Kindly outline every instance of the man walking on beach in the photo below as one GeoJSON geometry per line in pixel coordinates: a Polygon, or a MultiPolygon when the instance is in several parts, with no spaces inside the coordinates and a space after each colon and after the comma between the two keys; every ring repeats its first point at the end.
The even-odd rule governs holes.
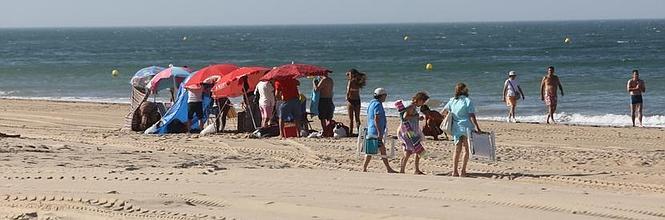
{"type": "Polygon", "coordinates": [[[643,126],[642,122],[643,116],[642,114],[643,104],[642,94],[646,92],[645,82],[639,78],[639,70],[632,70],[632,78],[628,81],[627,86],[627,90],[631,97],[631,107],[630,105],[632,122],[633,127],[637,126],[635,122],[637,116],[639,122],[639,126],[641,127],[643,126]]]}
{"type": "MultiPolygon", "coordinates": [[[[391,168],[388,161],[386,157],[386,149],[385,145],[383,141],[383,137],[386,131],[387,121],[386,115],[383,106],[383,102],[385,102],[387,97],[387,93],[385,89],[381,88],[377,88],[374,92],[374,99],[369,103],[367,111],[367,126],[368,124],[367,133],[368,136],[377,136],[379,143],[379,151],[381,155],[384,164],[386,168],[388,173],[398,173],[391,168]]],[[[363,172],[367,172],[368,165],[371,160],[371,156],[366,154],[365,160],[363,166],[363,172]]]]}
{"type": "Polygon", "coordinates": [[[560,89],[561,91],[561,95],[564,96],[564,92],[559,77],[555,75],[555,68],[551,65],[548,69],[547,75],[542,78],[541,85],[541,99],[545,104],[548,108],[548,113],[546,121],[549,125],[551,118],[552,123],[556,123],[554,119],[554,114],[556,111],[558,98],[557,95],[557,90],[560,89]]]}
{"type": "Polygon", "coordinates": [[[515,71],[509,71],[509,78],[505,81],[503,91],[503,100],[507,105],[509,109],[508,117],[507,122],[517,122],[515,115],[516,106],[520,96],[524,101],[525,97],[524,94],[517,79],[517,75],[515,71]]]}
{"type": "Polygon", "coordinates": [[[320,96],[318,106],[318,118],[320,119],[322,128],[324,128],[330,123],[333,118],[334,110],[335,110],[335,106],[333,102],[333,91],[334,83],[332,79],[326,75],[321,77],[321,80],[313,80],[313,87],[315,92],[319,92],[320,96]]]}

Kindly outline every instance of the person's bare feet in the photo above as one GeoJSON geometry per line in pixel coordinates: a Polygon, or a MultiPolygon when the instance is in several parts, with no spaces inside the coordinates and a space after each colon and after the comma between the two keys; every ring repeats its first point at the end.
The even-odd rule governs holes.
{"type": "Polygon", "coordinates": [[[466,172],[464,172],[464,171],[460,173],[459,177],[467,177],[468,176],[466,172]]]}
{"type": "Polygon", "coordinates": [[[418,170],[413,173],[416,175],[424,175],[426,174],[421,171],[418,170]]]}
{"type": "Polygon", "coordinates": [[[450,174],[452,175],[450,176],[455,177],[459,177],[459,173],[455,172],[454,172],[450,174]]]}

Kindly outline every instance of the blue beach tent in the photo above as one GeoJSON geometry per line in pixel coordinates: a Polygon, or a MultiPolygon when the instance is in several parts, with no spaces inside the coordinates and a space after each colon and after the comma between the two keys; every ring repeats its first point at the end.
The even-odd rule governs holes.
{"type": "MultiPolygon", "coordinates": [[[[180,85],[177,93],[177,97],[173,105],[164,115],[160,121],[145,131],[145,134],[157,134],[180,133],[185,133],[184,128],[188,120],[188,93],[185,87],[186,82],[192,77],[190,76],[185,79],[180,85]]],[[[202,130],[203,126],[199,125],[199,118],[203,118],[203,122],[207,121],[213,103],[210,93],[203,93],[203,108],[204,112],[203,116],[195,115],[192,121],[191,130],[202,130]]]]}

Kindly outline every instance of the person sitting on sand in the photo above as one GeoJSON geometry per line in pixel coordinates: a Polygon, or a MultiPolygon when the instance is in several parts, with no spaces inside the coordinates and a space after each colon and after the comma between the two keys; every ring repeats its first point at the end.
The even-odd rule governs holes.
{"type": "Polygon", "coordinates": [[[507,105],[509,109],[508,113],[508,117],[507,122],[517,122],[515,116],[515,112],[517,103],[520,96],[524,101],[525,96],[517,79],[517,75],[515,71],[509,71],[509,78],[504,82],[503,93],[503,100],[507,105]]]}
{"type": "Polygon", "coordinates": [[[632,78],[628,81],[627,86],[627,90],[631,97],[631,106],[630,106],[632,122],[632,126],[635,127],[636,125],[635,121],[637,117],[639,121],[639,126],[642,127],[643,125],[642,121],[643,117],[642,110],[643,103],[643,99],[642,95],[646,92],[646,86],[644,81],[639,78],[639,70],[632,70],[632,78]]]}
{"type": "MultiPolygon", "coordinates": [[[[440,113],[436,111],[431,110],[427,105],[422,105],[420,108],[421,113],[425,115],[425,124],[422,129],[422,133],[426,136],[433,136],[434,140],[438,140],[438,136],[443,134],[446,135],[440,127],[445,117],[440,113]]],[[[446,138],[447,140],[447,135],[446,138]]]]}
{"type": "Polygon", "coordinates": [[[409,158],[413,154],[415,154],[415,160],[414,164],[415,168],[414,174],[419,175],[425,174],[419,169],[420,154],[424,152],[424,148],[421,141],[425,138],[420,129],[419,122],[421,119],[418,109],[425,104],[430,97],[424,92],[418,92],[412,99],[412,103],[399,112],[404,116],[401,117],[402,123],[408,122],[409,127],[402,126],[399,132],[399,137],[406,137],[401,140],[403,143],[404,156],[401,161],[400,173],[404,173],[406,164],[409,158]],[[407,138],[410,131],[413,137],[407,138]]]}
{"type": "Polygon", "coordinates": [[[445,106],[442,114],[452,114],[452,134],[454,142],[456,146],[453,157],[453,169],[452,176],[466,176],[466,168],[469,158],[468,139],[467,134],[475,129],[479,134],[481,131],[476,118],[474,105],[469,97],[469,92],[467,86],[463,83],[458,83],[455,88],[455,96],[449,100],[449,101],[445,106]],[[461,170],[458,173],[458,165],[462,150],[464,153],[461,170]]]}
{"type": "MultiPolygon", "coordinates": [[[[379,142],[379,150],[382,157],[382,160],[386,168],[388,173],[396,173],[396,171],[391,168],[389,163],[386,157],[386,148],[383,139],[385,132],[386,132],[387,120],[384,108],[382,103],[386,101],[387,93],[385,89],[381,88],[377,88],[374,92],[374,98],[369,104],[367,111],[367,134],[368,136],[372,135],[377,137],[379,142]]],[[[367,168],[371,159],[371,155],[366,155],[365,160],[363,166],[363,172],[367,172],[367,168]]]]}
{"type": "Polygon", "coordinates": [[[348,114],[350,123],[349,128],[349,136],[353,136],[353,131],[354,127],[361,127],[360,126],[360,113],[361,107],[360,90],[365,86],[366,82],[366,74],[362,73],[355,69],[350,69],[346,74],[348,82],[347,84],[346,97],[348,114]],[[355,120],[355,126],[354,125],[354,118],[355,120]]]}
{"type": "Polygon", "coordinates": [[[321,127],[324,128],[332,121],[334,113],[335,107],[333,100],[333,93],[334,83],[332,79],[327,75],[323,75],[325,76],[321,76],[321,80],[313,80],[313,88],[315,92],[319,92],[320,96],[318,104],[318,117],[321,122],[321,127]]]}
{"type": "Polygon", "coordinates": [[[546,121],[549,125],[551,118],[552,123],[556,123],[554,119],[554,115],[556,111],[558,102],[557,91],[559,88],[561,91],[561,95],[564,96],[564,92],[559,77],[555,73],[555,69],[552,65],[548,69],[547,75],[542,78],[541,85],[541,89],[540,91],[541,95],[541,99],[545,104],[548,108],[548,113],[546,121]]]}

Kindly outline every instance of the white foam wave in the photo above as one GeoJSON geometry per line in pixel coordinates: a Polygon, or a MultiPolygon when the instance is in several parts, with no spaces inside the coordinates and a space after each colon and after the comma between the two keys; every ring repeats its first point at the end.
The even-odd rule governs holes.
{"type": "Polygon", "coordinates": [[[0,91],[0,96],[7,96],[18,93],[18,91],[0,91]]]}
{"type": "MultiPolygon", "coordinates": [[[[563,112],[555,115],[556,122],[561,124],[599,126],[616,126],[623,127],[632,126],[632,124],[630,115],[618,115],[614,114],[596,115],[589,115],[573,113],[567,113],[563,112]]],[[[643,117],[643,125],[646,127],[665,127],[665,116],[661,115],[652,115],[643,117]]],[[[525,116],[518,116],[517,120],[521,122],[545,123],[545,115],[529,115],[525,116]]],[[[385,101],[383,105],[387,115],[390,116],[398,116],[398,112],[394,105],[394,101],[385,101]]],[[[506,116],[484,116],[480,115],[479,120],[496,121],[506,121],[506,116]]],[[[334,113],[341,114],[347,114],[347,106],[337,106],[334,113]]],[[[361,105],[361,115],[365,115],[369,103],[363,102],[361,105]]],[[[405,106],[409,103],[405,101],[405,106]]]]}
{"type": "MultiPolygon", "coordinates": [[[[579,125],[608,126],[618,126],[623,127],[632,126],[631,117],[628,115],[607,114],[603,115],[591,115],[562,113],[554,115],[557,122],[562,124],[579,125]]],[[[665,127],[665,116],[661,115],[656,115],[652,116],[645,116],[643,119],[643,125],[646,127],[665,127]]],[[[517,120],[521,122],[530,122],[545,123],[545,115],[531,115],[529,116],[518,116],[517,120]]],[[[501,121],[506,121],[506,116],[496,116],[492,117],[478,117],[482,120],[501,121]]]]}

